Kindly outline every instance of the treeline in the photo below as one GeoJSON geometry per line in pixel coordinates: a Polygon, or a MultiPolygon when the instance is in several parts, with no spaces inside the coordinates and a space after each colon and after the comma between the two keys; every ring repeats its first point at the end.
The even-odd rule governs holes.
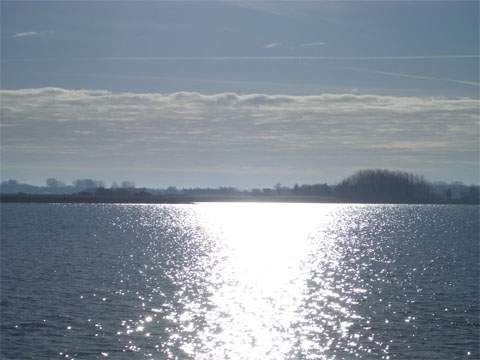
{"type": "MultiPolygon", "coordinates": [[[[0,193],[7,194],[23,193],[28,194],[74,194],[82,192],[91,193],[99,189],[105,189],[106,187],[105,183],[101,180],[87,179],[77,179],[68,184],[54,178],[47,178],[44,186],[38,186],[20,183],[16,180],[8,180],[0,183],[0,193]]],[[[135,188],[135,183],[131,181],[125,180],[118,183],[114,181],[108,189],[119,190],[131,189],[135,188]]]]}
{"type": "Polygon", "coordinates": [[[266,200],[279,201],[283,199],[287,201],[351,202],[368,203],[443,203],[480,204],[480,194],[478,185],[468,185],[458,182],[450,183],[429,183],[423,177],[404,172],[385,170],[362,170],[348,177],[335,185],[322,184],[302,185],[296,184],[292,187],[283,186],[279,183],[272,187],[241,190],[231,187],[209,188],[189,188],[179,189],[173,186],[163,189],[156,189],[136,188],[134,183],[130,181],[114,182],[107,188],[103,182],[90,179],[82,179],[76,180],[69,186],[53,178],[47,179],[46,186],[41,187],[24,184],[20,184],[13,179],[0,183],[0,194],[71,194],[112,199],[119,198],[137,197],[141,198],[152,197],[160,201],[164,199],[191,199],[212,201],[217,200],[266,200]]]}
{"type": "Polygon", "coordinates": [[[384,170],[362,170],[343,180],[335,189],[336,195],[361,202],[367,201],[378,202],[380,201],[392,203],[405,202],[431,202],[437,200],[438,195],[433,191],[433,187],[426,182],[424,178],[410,173],[384,170]]]}

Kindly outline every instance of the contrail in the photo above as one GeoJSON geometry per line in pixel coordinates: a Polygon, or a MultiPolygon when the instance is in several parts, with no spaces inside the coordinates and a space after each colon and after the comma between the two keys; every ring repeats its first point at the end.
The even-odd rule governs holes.
{"type": "Polygon", "coordinates": [[[350,70],[358,72],[370,73],[397,77],[401,77],[415,79],[429,80],[444,81],[461,84],[473,86],[480,87],[480,83],[479,82],[459,80],[448,78],[431,77],[429,76],[411,74],[392,72],[377,70],[356,67],[344,66],[330,66],[336,68],[350,70]]]}
{"type": "Polygon", "coordinates": [[[310,60],[314,61],[329,60],[341,61],[358,60],[423,60],[446,59],[479,59],[480,55],[476,54],[451,54],[443,55],[415,55],[393,56],[176,56],[130,57],[85,57],[63,58],[26,58],[2,59],[1,62],[10,62],[61,61],[149,61],[238,61],[256,61],[263,60],[272,61],[276,60],[283,61],[295,61],[310,60]]]}

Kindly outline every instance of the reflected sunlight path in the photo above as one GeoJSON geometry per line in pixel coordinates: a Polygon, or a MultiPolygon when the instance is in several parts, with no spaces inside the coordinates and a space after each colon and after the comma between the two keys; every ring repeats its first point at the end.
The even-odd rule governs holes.
{"type": "MultiPolygon", "coordinates": [[[[335,249],[334,240],[320,237],[322,230],[336,223],[335,205],[295,204],[233,204],[205,203],[197,205],[196,212],[198,220],[213,241],[211,255],[207,260],[211,266],[211,272],[207,279],[210,311],[205,312],[207,326],[200,331],[196,342],[184,344],[181,349],[196,359],[210,358],[253,359],[284,359],[299,353],[306,352],[313,356],[312,350],[316,347],[319,356],[323,351],[306,336],[318,326],[318,313],[315,320],[310,322],[305,316],[313,315],[301,308],[308,296],[307,281],[322,262],[334,269],[339,255],[335,249]]],[[[335,285],[322,280],[322,289],[317,289],[317,296],[331,298],[331,305],[348,317],[354,315],[341,305],[334,290],[335,285]]],[[[203,305],[194,302],[184,306],[187,310],[182,316],[184,329],[193,328],[193,324],[189,321],[195,318],[195,310],[203,305]]],[[[337,320],[339,333],[344,334],[350,323],[337,320]]]]}

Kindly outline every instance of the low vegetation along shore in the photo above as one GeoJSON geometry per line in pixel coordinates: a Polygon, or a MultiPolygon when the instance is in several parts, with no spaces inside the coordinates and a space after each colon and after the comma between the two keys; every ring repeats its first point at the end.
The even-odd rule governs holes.
{"type": "Polygon", "coordinates": [[[45,187],[21,184],[11,179],[0,184],[0,202],[87,203],[184,203],[226,201],[279,202],[355,203],[463,204],[480,204],[479,185],[467,185],[457,182],[449,184],[437,182],[431,183],[414,174],[385,170],[362,170],[334,185],[323,184],[284,186],[278,184],[271,188],[240,190],[231,187],[178,189],[174,187],[159,189],[136,188],[132,182],[125,181],[119,184],[114,183],[107,189],[102,182],[89,179],[76,180],[68,186],[55,179],[48,179],[45,187]]]}

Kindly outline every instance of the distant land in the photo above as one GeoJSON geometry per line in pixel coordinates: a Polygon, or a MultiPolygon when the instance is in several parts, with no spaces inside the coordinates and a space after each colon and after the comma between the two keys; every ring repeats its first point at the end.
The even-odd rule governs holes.
{"type": "Polygon", "coordinates": [[[174,186],[163,189],[137,188],[132,181],[124,181],[119,184],[115,182],[108,188],[100,181],[89,179],[77,179],[69,186],[56,179],[52,178],[46,180],[46,186],[36,186],[20,183],[14,180],[3,181],[0,185],[0,202],[45,203],[142,203],[161,204],[205,202],[299,202],[330,203],[377,203],[408,204],[480,204],[480,193],[478,185],[467,185],[460,183],[428,182],[423,177],[409,173],[383,170],[362,170],[333,185],[323,184],[283,186],[279,183],[271,188],[241,190],[231,187],[178,189],[174,186]]]}

